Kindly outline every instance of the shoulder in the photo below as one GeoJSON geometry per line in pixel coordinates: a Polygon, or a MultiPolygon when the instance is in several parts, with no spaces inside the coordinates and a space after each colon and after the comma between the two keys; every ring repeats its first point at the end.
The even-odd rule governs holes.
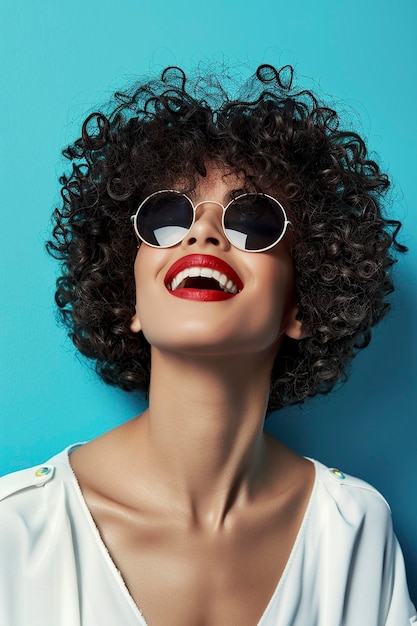
{"type": "Polygon", "coordinates": [[[344,537],[346,546],[350,544],[353,550],[359,539],[362,547],[367,549],[379,545],[380,551],[384,545],[392,542],[393,535],[391,509],[383,495],[374,487],[365,481],[350,475],[338,468],[327,467],[314,460],[316,471],[316,481],[311,502],[311,515],[319,526],[326,526],[327,532],[334,536],[340,535],[344,537]],[[368,543],[366,538],[373,540],[368,543]]]}
{"type": "Polygon", "coordinates": [[[374,487],[366,481],[348,474],[341,469],[333,467],[328,467],[317,461],[313,461],[316,469],[316,487],[331,500],[340,504],[344,502],[348,503],[352,505],[356,503],[357,507],[369,511],[375,510],[386,513],[390,516],[391,510],[389,504],[382,494],[374,487]]]}
{"type": "Polygon", "coordinates": [[[77,513],[77,498],[76,481],[68,461],[68,451],[66,450],[46,462],[5,476],[0,479],[0,623],[22,625],[47,623],[60,624],[64,614],[69,619],[68,623],[79,623],[74,614],[78,610],[77,547],[74,525],[77,513]],[[51,603],[51,590],[53,590],[53,600],[51,603]]]}
{"type": "Polygon", "coordinates": [[[391,510],[383,495],[366,481],[354,477],[337,468],[329,468],[314,460],[316,471],[315,490],[310,502],[310,522],[307,526],[307,545],[315,545],[317,558],[311,573],[318,580],[322,574],[322,586],[334,585],[342,590],[344,607],[351,617],[349,624],[375,623],[371,616],[372,610],[377,607],[380,615],[386,616],[383,622],[387,626],[410,623],[407,618],[416,613],[409,599],[402,552],[393,530],[391,510]],[[368,605],[363,604],[364,594],[368,599],[368,605]],[[337,579],[332,578],[331,572],[337,572],[337,579]]]}
{"type": "Polygon", "coordinates": [[[54,474],[55,467],[49,462],[47,463],[11,473],[0,478],[0,502],[1,502],[14,495],[30,489],[43,486],[51,480],[54,474]]]}
{"type": "Polygon", "coordinates": [[[45,516],[49,513],[45,503],[58,491],[75,481],[68,460],[68,452],[73,445],[50,459],[44,463],[6,475],[0,478],[0,521],[5,529],[5,519],[19,518],[28,522],[29,518],[39,518],[42,511],[45,516]]]}
{"type": "Polygon", "coordinates": [[[40,554],[49,554],[54,543],[60,544],[62,549],[71,543],[71,535],[72,519],[75,513],[77,500],[77,484],[68,461],[68,448],[44,463],[6,475],[0,479],[0,581],[6,570],[1,564],[7,565],[10,572],[12,562],[16,576],[19,575],[19,564],[25,563],[25,568],[28,564],[36,562],[40,554]]]}

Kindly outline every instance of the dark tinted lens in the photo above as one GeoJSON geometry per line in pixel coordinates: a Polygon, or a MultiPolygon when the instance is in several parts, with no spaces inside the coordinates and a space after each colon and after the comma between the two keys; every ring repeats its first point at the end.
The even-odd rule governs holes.
{"type": "Polygon", "coordinates": [[[193,222],[194,211],[192,206],[187,197],[182,194],[171,191],[156,192],[146,200],[140,208],[136,220],[136,226],[140,237],[147,243],[153,246],[165,247],[169,247],[178,243],[185,237],[193,222]]]}
{"type": "Polygon", "coordinates": [[[274,245],[284,232],[285,226],[285,215],[278,202],[261,194],[247,194],[234,200],[228,207],[224,216],[224,226],[228,237],[232,244],[243,250],[253,251],[265,249],[274,245]]]}

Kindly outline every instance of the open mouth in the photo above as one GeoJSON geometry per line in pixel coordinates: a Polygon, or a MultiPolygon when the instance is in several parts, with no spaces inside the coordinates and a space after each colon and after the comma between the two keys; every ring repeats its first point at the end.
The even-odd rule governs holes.
{"type": "Polygon", "coordinates": [[[210,255],[190,255],[178,260],[168,271],[164,281],[168,290],[174,295],[182,298],[207,301],[228,299],[238,294],[243,288],[243,283],[233,269],[225,262],[210,255]]]}
{"type": "Polygon", "coordinates": [[[194,289],[221,291],[235,295],[239,290],[236,284],[224,274],[219,271],[204,267],[191,267],[183,270],[175,276],[168,288],[172,291],[183,288],[194,289]]]}

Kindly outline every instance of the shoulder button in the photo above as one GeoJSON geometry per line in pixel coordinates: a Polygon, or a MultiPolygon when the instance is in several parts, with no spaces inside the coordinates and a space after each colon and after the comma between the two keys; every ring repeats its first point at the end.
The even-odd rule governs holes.
{"type": "Polygon", "coordinates": [[[51,480],[54,474],[55,467],[52,465],[42,465],[18,471],[5,476],[0,479],[0,501],[15,493],[31,487],[41,487],[51,480]]]}
{"type": "Polygon", "coordinates": [[[339,480],[344,480],[345,478],[345,474],[338,469],[334,468],[330,468],[329,471],[333,477],[334,477],[339,480]]]}
{"type": "Polygon", "coordinates": [[[39,467],[35,472],[35,476],[38,477],[43,477],[49,475],[53,470],[53,468],[49,466],[41,466],[43,467],[39,467]]]}

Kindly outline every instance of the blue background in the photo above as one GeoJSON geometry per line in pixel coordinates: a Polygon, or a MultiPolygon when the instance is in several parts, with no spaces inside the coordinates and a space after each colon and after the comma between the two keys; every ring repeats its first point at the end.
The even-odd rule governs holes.
{"type": "Polygon", "coordinates": [[[91,438],[137,414],[145,406],[141,398],[104,386],[78,356],[54,320],[53,294],[56,268],[42,248],[49,228],[49,216],[59,198],[57,178],[64,166],[59,150],[76,135],[84,115],[137,74],[158,73],[166,64],[179,64],[186,69],[199,62],[228,60],[253,67],[262,62],[295,64],[301,84],[304,76],[312,77],[323,94],[330,93],[358,112],[362,130],[395,182],[396,216],[404,222],[403,239],[411,251],[396,267],[397,286],[391,315],[375,331],[371,346],[356,359],[349,383],[334,395],[273,415],[266,426],[298,451],[370,481],[386,496],[392,507],[394,523],[405,554],[412,597],[417,603],[417,417],[416,402],[417,374],[417,257],[416,164],[417,134],[417,3],[413,0],[327,0],[287,2],[260,0],[252,3],[212,0],[208,3],[88,0],[74,0],[64,3],[57,0],[2,0],[0,9],[1,91],[0,130],[1,152],[0,305],[1,371],[0,474],[40,462],[70,443],[91,438]]]}

